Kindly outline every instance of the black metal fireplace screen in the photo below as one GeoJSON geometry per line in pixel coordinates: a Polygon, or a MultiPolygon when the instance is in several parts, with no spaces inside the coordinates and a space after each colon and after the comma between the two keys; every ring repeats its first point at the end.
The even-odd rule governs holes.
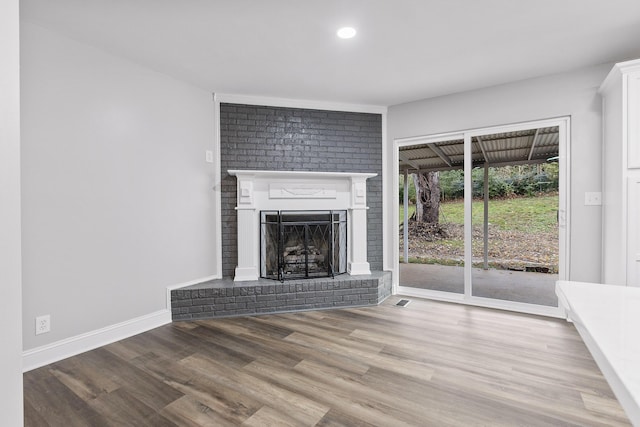
{"type": "Polygon", "coordinates": [[[322,277],[330,277],[347,272],[347,212],[343,210],[337,211],[329,211],[261,211],[260,235],[261,239],[261,277],[279,280],[322,277]]]}

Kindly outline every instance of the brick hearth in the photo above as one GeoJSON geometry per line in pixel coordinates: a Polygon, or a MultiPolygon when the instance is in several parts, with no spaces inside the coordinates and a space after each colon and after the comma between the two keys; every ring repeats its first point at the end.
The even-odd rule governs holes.
{"type": "Polygon", "coordinates": [[[265,279],[248,282],[235,282],[230,278],[208,281],[180,289],[171,291],[172,317],[174,321],[233,316],[332,308],[377,305],[391,294],[391,272],[372,272],[372,275],[351,276],[346,274],[330,278],[285,281],[281,282],[265,279]]]}

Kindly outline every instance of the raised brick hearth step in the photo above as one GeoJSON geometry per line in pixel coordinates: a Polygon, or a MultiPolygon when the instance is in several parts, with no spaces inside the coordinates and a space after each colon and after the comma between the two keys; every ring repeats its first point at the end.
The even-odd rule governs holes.
{"type": "Polygon", "coordinates": [[[343,307],[377,305],[391,294],[391,272],[372,272],[371,275],[352,276],[345,274],[330,278],[293,280],[282,282],[265,279],[247,282],[234,282],[231,278],[213,280],[171,291],[172,320],[186,320],[230,316],[285,312],[343,307]]]}

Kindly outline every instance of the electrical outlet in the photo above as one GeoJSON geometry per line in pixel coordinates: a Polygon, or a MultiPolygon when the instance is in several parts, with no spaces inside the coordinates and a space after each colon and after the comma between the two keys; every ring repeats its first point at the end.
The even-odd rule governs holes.
{"type": "Polygon", "coordinates": [[[206,150],[205,153],[206,154],[205,158],[207,163],[213,163],[214,160],[213,155],[213,151],[209,150],[206,150]]]}
{"type": "Polygon", "coordinates": [[[585,205],[588,206],[598,206],[602,205],[602,193],[600,192],[586,192],[585,195],[585,205]]]}
{"type": "Polygon", "coordinates": [[[35,334],[37,335],[46,333],[50,332],[50,315],[42,315],[44,316],[40,316],[36,317],[35,322],[35,334]]]}

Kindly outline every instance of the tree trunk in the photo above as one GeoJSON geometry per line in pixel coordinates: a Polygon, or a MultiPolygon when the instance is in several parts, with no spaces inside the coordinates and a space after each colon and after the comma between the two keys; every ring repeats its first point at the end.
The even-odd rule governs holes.
{"type": "Polygon", "coordinates": [[[416,212],[413,216],[417,222],[423,222],[433,224],[439,224],[439,218],[440,193],[439,176],[438,172],[421,173],[413,174],[413,178],[416,191],[416,212]]]}

